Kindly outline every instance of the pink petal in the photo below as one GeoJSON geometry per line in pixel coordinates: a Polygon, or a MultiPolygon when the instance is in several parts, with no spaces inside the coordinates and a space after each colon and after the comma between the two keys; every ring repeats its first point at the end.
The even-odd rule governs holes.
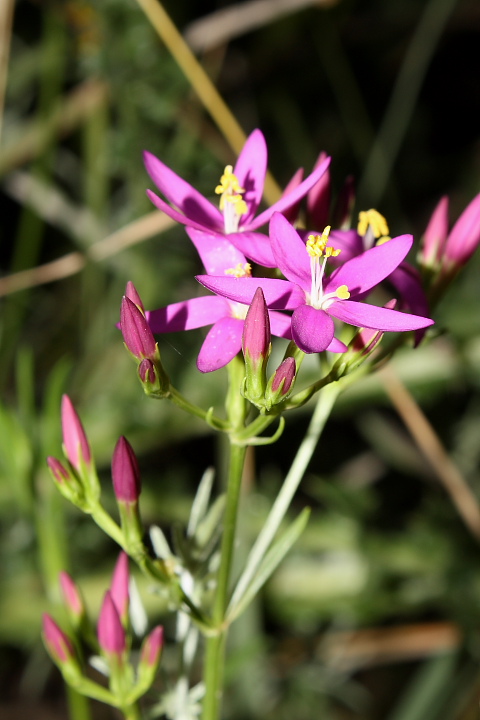
{"type": "Polygon", "coordinates": [[[305,295],[298,286],[285,280],[247,277],[246,278],[220,277],[201,275],[196,277],[200,283],[213,292],[237,302],[250,306],[257,287],[262,288],[268,307],[275,309],[293,309],[305,302],[305,295]]]}
{"type": "Polygon", "coordinates": [[[243,327],[244,321],[236,318],[228,317],[224,317],[213,326],[208,333],[203,344],[197,359],[197,366],[200,371],[205,373],[214,371],[226,365],[241,351],[243,327]]]}
{"type": "Polygon", "coordinates": [[[227,236],[216,233],[202,232],[193,228],[186,228],[186,231],[196,248],[199,254],[206,271],[210,275],[224,275],[226,270],[237,267],[239,264],[244,265],[246,262],[246,258],[227,238],[227,236]]]}
{"type": "Polygon", "coordinates": [[[302,351],[306,353],[312,353],[324,351],[331,345],[334,335],[334,325],[333,321],[325,311],[313,307],[309,305],[303,305],[295,310],[292,317],[292,332],[293,340],[302,351]]]}
{"type": "Polygon", "coordinates": [[[311,280],[310,258],[307,252],[305,244],[291,224],[287,221],[283,215],[279,213],[275,213],[271,220],[269,228],[273,252],[276,260],[276,264],[287,279],[301,287],[306,292],[310,292],[311,280]]]}
{"type": "Polygon", "coordinates": [[[428,318],[413,315],[354,301],[345,300],[343,301],[335,301],[328,309],[328,313],[340,320],[354,326],[376,329],[386,331],[406,331],[417,330],[431,325],[435,322],[428,318]]]}
{"type": "Polygon", "coordinates": [[[402,306],[407,308],[414,314],[428,317],[429,313],[429,308],[428,301],[422,286],[420,275],[417,270],[406,262],[402,262],[391,274],[388,278],[388,282],[397,290],[400,295],[402,306]]]}
{"type": "Polygon", "coordinates": [[[334,292],[340,285],[347,285],[349,291],[352,296],[366,292],[390,275],[402,261],[409,251],[413,242],[412,235],[404,235],[391,239],[383,244],[374,247],[348,261],[333,272],[324,289],[325,293],[334,292]]]}
{"type": "Polygon", "coordinates": [[[292,339],[291,326],[291,316],[278,312],[271,310],[269,314],[270,316],[270,328],[273,335],[291,340],[292,339]]]}
{"type": "Polygon", "coordinates": [[[272,247],[268,236],[263,234],[245,231],[245,232],[230,233],[226,236],[231,243],[248,258],[254,262],[265,267],[274,268],[277,264],[272,251],[272,247]]]}
{"type": "Polygon", "coordinates": [[[214,323],[230,314],[230,306],[223,298],[216,296],[205,296],[175,303],[156,310],[146,312],[146,318],[153,333],[174,332],[193,329],[214,323]]]}
{"type": "Polygon", "coordinates": [[[248,226],[248,230],[254,230],[262,226],[267,223],[275,212],[282,212],[294,205],[307,194],[310,189],[316,184],[329,167],[330,163],[330,158],[328,158],[317,168],[287,196],[284,196],[269,208],[254,219],[248,226]]]}
{"type": "MultiPolygon", "coordinates": [[[[329,224],[331,195],[331,182],[329,170],[327,170],[311,189],[307,196],[307,215],[309,224],[321,231],[329,224]]],[[[327,158],[326,152],[321,152],[314,166],[319,167],[327,158]]]]}
{"type": "Polygon", "coordinates": [[[256,128],[247,139],[243,148],[239,155],[234,168],[234,172],[240,184],[245,190],[243,197],[248,207],[248,212],[240,219],[240,226],[248,224],[255,214],[261,201],[263,193],[267,164],[267,146],[262,132],[256,128]]]}
{"type": "Polygon", "coordinates": [[[447,196],[443,196],[432,213],[423,237],[421,254],[423,262],[428,265],[439,260],[443,251],[448,234],[449,224],[449,200],[447,196]]]}
{"type": "Polygon", "coordinates": [[[347,345],[341,341],[334,337],[331,342],[326,349],[328,351],[334,353],[342,353],[347,351],[348,349],[347,345]]]}
{"type": "MultiPolygon", "coordinates": [[[[303,168],[299,168],[285,187],[282,194],[282,198],[287,196],[297,188],[303,180],[304,174],[303,168]]],[[[284,215],[289,222],[294,223],[298,217],[301,200],[300,198],[294,205],[284,210],[282,214],[284,215]]]]}
{"type": "Polygon", "coordinates": [[[470,203],[460,216],[451,231],[445,245],[445,257],[457,265],[461,265],[467,262],[479,244],[480,242],[480,194],[478,194],[470,203]]]}
{"type": "Polygon", "coordinates": [[[146,193],[153,204],[161,211],[177,222],[181,224],[190,226],[202,231],[207,231],[216,230],[223,233],[223,224],[221,225],[217,223],[204,223],[200,218],[198,221],[181,213],[176,210],[152,191],[147,189],[146,193]]]}
{"type": "Polygon", "coordinates": [[[217,208],[200,193],[152,154],[144,151],[144,162],[148,173],[167,200],[183,213],[187,219],[191,219],[209,228],[223,227],[223,216],[219,209],[217,208]]]}

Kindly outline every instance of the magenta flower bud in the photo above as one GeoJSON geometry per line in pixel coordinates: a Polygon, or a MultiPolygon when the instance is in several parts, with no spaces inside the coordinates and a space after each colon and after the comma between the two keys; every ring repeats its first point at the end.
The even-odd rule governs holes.
{"type": "Polygon", "coordinates": [[[49,653],[55,663],[61,665],[76,659],[73,644],[69,638],[48,614],[44,613],[42,617],[42,629],[44,642],[49,653]]]}
{"type": "Polygon", "coordinates": [[[97,634],[100,647],[105,653],[121,657],[126,650],[126,637],[124,629],[121,622],[119,614],[109,590],[105,594],[98,621],[97,634]]]}
{"type": "Polygon", "coordinates": [[[120,325],[125,344],[133,356],[140,360],[145,358],[154,359],[157,351],[156,343],[152,332],[144,315],[132,300],[125,296],[122,299],[120,325]]]}
{"type": "Polygon", "coordinates": [[[443,252],[448,235],[449,221],[449,202],[448,197],[444,196],[440,200],[432,214],[422,239],[422,246],[419,259],[422,266],[427,267],[435,267],[439,261],[443,252]]]}
{"type": "Polygon", "coordinates": [[[151,360],[145,358],[141,362],[138,367],[138,374],[140,379],[142,383],[150,384],[154,384],[156,380],[155,365],[151,360]]]}
{"type": "Polygon", "coordinates": [[[256,291],[245,319],[242,340],[242,346],[245,362],[246,374],[243,391],[245,398],[257,406],[262,406],[266,385],[266,369],[271,349],[271,339],[269,313],[262,290],[259,286],[256,291]]]}
{"type": "Polygon", "coordinates": [[[293,357],[287,357],[280,365],[275,372],[272,381],[271,389],[274,394],[279,391],[282,396],[286,396],[289,392],[292,386],[293,380],[294,382],[296,371],[296,365],[293,357]]]}
{"type": "MultiPolygon", "coordinates": [[[[331,179],[328,167],[322,176],[307,194],[307,214],[309,227],[319,229],[323,228],[329,224],[331,195],[331,179]]],[[[321,152],[316,162],[315,168],[319,167],[327,158],[326,152],[321,152]]]]}
{"type": "Polygon", "coordinates": [[[445,244],[444,258],[456,268],[465,264],[470,258],[480,243],[480,194],[478,194],[470,203],[460,216],[450,232],[445,244]]]}
{"type": "Polygon", "coordinates": [[[142,301],[132,281],[128,281],[126,287],[125,296],[133,302],[139,309],[145,315],[145,309],[142,301]]]}
{"type": "Polygon", "coordinates": [[[126,625],[128,618],[129,596],[129,578],[128,555],[122,551],[119,555],[113,574],[110,589],[111,596],[123,624],[126,625]]]}
{"type": "Polygon", "coordinates": [[[61,462],[54,457],[50,456],[47,459],[47,463],[50,470],[56,482],[62,485],[71,481],[71,475],[61,462]]]}
{"type": "Polygon", "coordinates": [[[85,614],[85,608],[82,596],[77,585],[68,573],[64,571],[60,571],[59,577],[60,585],[65,604],[71,616],[77,621],[81,619],[85,614]]]}
{"type": "Polygon", "coordinates": [[[66,456],[73,467],[79,472],[81,472],[82,464],[90,465],[91,461],[91,453],[88,441],[83,426],[75,409],[70,399],[67,395],[63,395],[62,399],[61,412],[63,440],[66,456]]]}
{"type": "Polygon", "coordinates": [[[249,360],[254,364],[262,363],[269,355],[271,338],[269,314],[262,289],[259,287],[256,291],[245,319],[242,341],[242,347],[245,357],[248,355],[249,360]]]}
{"type": "Polygon", "coordinates": [[[296,364],[293,357],[288,357],[283,361],[269,380],[265,394],[265,405],[268,410],[273,406],[285,400],[288,395],[292,390],[296,375],[296,364]]]}
{"type": "Polygon", "coordinates": [[[142,645],[140,657],[140,664],[144,664],[150,667],[157,668],[163,646],[164,638],[163,626],[156,626],[145,639],[142,645]]]}
{"type": "Polygon", "coordinates": [[[126,503],[137,503],[141,490],[141,482],[138,462],[134,452],[128,441],[122,436],[118,441],[114,450],[112,461],[112,476],[114,491],[118,501],[126,503]]]}

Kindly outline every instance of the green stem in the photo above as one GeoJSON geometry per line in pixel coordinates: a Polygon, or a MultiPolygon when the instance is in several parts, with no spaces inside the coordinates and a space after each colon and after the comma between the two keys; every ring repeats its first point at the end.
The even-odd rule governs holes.
{"type": "Polygon", "coordinates": [[[209,411],[205,411],[200,407],[190,402],[177,390],[172,386],[170,386],[168,398],[178,406],[187,412],[205,421],[217,430],[226,430],[228,426],[226,422],[215,416],[209,411]]]}
{"type": "Polygon", "coordinates": [[[224,522],[224,529],[221,547],[221,559],[213,615],[214,624],[217,628],[218,634],[208,639],[207,644],[205,661],[204,680],[206,691],[203,707],[202,720],[219,720],[221,707],[225,648],[226,644],[227,628],[223,624],[228,598],[228,587],[233,554],[238,506],[246,447],[230,443],[230,461],[227,492],[227,501],[224,522]]]}
{"type": "Polygon", "coordinates": [[[276,534],[303,477],[325,425],[343,385],[339,382],[335,382],[324,388],[320,395],[307,432],[298,450],[295,458],[271,510],[269,516],[252,549],[246,564],[246,569],[240,577],[230,602],[229,608],[233,608],[237,602],[241,598],[248,587],[263,559],[276,534]]]}

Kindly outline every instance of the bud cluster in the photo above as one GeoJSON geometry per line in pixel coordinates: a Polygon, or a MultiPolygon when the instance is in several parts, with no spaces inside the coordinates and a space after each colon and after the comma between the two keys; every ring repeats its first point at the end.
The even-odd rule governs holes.
{"type": "Polygon", "coordinates": [[[133,638],[129,618],[129,606],[131,601],[128,556],[122,551],[117,561],[110,586],[104,596],[96,630],[88,616],[82,595],[74,580],[64,571],[59,577],[63,603],[75,635],[75,641],[46,613],[43,617],[43,639],[48,652],[61,671],[66,681],[75,687],[78,692],[124,710],[132,707],[151,687],[159,665],[163,643],[163,627],[157,626],[143,639],[135,668],[131,661],[131,649],[133,638]],[[81,643],[94,656],[99,654],[109,679],[108,689],[88,678],[84,672],[81,654],[76,648],[81,643]]]}

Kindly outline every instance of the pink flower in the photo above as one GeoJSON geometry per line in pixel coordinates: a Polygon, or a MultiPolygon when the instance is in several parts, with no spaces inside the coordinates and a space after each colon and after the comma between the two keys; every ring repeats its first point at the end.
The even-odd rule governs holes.
{"type": "MultiPolygon", "coordinates": [[[[218,369],[229,363],[235,355],[241,351],[244,322],[251,299],[248,304],[233,302],[223,297],[216,295],[195,298],[175,303],[145,314],[152,332],[157,333],[173,332],[193,329],[209,325],[213,326],[206,336],[197,359],[197,367],[202,372],[210,372],[218,369]]],[[[209,275],[227,278],[250,275],[250,268],[243,253],[231,244],[227,238],[218,234],[202,232],[192,228],[187,228],[187,232],[195,246],[209,275]]],[[[280,313],[269,312],[271,331],[276,336],[291,339],[289,318],[280,313]]]]}
{"type": "Polygon", "coordinates": [[[219,209],[149,152],[144,153],[145,165],[148,173],[168,202],[159,197],[151,191],[146,191],[154,205],[175,220],[197,230],[225,235],[243,254],[257,263],[269,267],[276,267],[267,236],[255,231],[267,224],[275,211],[284,212],[294,205],[318,182],[329,166],[330,159],[326,158],[308,177],[297,185],[294,189],[265,211],[256,216],[262,197],[267,166],[267,148],[263,134],[257,128],[249,136],[238,158],[234,168],[228,165],[215,191],[221,196],[219,209]]]}
{"type": "Polygon", "coordinates": [[[75,582],[67,572],[61,571],[59,575],[60,586],[64,599],[66,605],[70,613],[74,618],[79,619],[85,615],[85,608],[82,596],[75,582]]]}
{"type": "Polygon", "coordinates": [[[448,197],[443,197],[435,208],[424,235],[421,256],[421,260],[426,267],[439,267],[443,275],[449,275],[456,272],[462,266],[467,263],[480,243],[480,193],[468,205],[457,220],[452,229],[448,232],[449,223],[448,210],[448,197]]]}
{"type": "Polygon", "coordinates": [[[61,410],[63,441],[67,458],[73,467],[80,472],[82,464],[89,465],[91,462],[91,453],[88,441],[82,424],[69,397],[63,394],[61,410]]]}
{"type": "MultiPolygon", "coordinates": [[[[262,288],[268,306],[277,309],[293,310],[292,323],[292,337],[299,348],[306,353],[320,352],[331,348],[334,338],[334,318],[355,326],[387,331],[404,331],[415,330],[434,324],[431,319],[371,305],[358,301],[377,284],[390,275],[402,261],[410,249],[413,241],[412,236],[401,236],[374,247],[337,268],[328,279],[324,277],[325,262],[337,251],[327,245],[328,233],[321,236],[311,236],[306,246],[296,231],[281,214],[275,213],[270,224],[272,247],[277,265],[287,280],[252,278],[224,278],[201,276],[197,278],[205,287],[236,302],[250,303],[257,286],[262,288]]],[[[341,342],[343,352],[346,348],[341,342]]]]}

